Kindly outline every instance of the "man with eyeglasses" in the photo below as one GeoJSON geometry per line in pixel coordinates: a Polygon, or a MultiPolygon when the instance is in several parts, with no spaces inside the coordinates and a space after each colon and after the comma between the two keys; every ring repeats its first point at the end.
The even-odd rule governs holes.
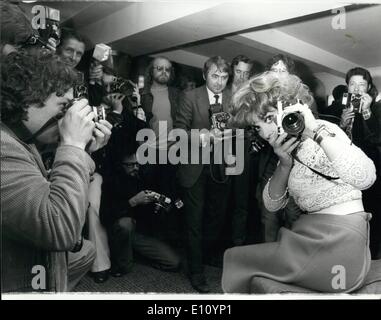
{"type": "Polygon", "coordinates": [[[165,240],[166,217],[169,213],[164,210],[156,211],[154,204],[159,193],[152,191],[153,179],[138,163],[137,155],[131,151],[131,147],[125,146],[123,152],[114,156],[115,161],[107,177],[104,177],[102,188],[101,215],[102,223],[108,228],[112,265],[111,274],[117,273],[121,276],[131,271],[134,263],[134,251],[149,260],[152,266],[164,271],[178,271],[180,264],[180,258],[174,250],[165,240]]]}
{"type": "MultiPolygon", "coordinates": [[[[145,71],[145,85],[141,95],[141,104],[146,116],[148,126],[154,131],[156,138],[156,143],[151,145],[152,150],[156,157],[155,162],[148,165],[148,170],[156,184],[155,190],[171,198],[177,198],[176,177],[176,166],[171,164],[168,158],[168,134],[173,128],[173,124],[182,94],[180,90],[173,86],[174,76],[175,76],[172,62],[167,58],[163,56],[158,56],[151,61],[145,71]]],[[[169,227],[172,231],[169,236],[173,242],[177,243],[180,236],[178,225],[178,215],[174,215],[172,219],[168,219],[169,227]]]]}

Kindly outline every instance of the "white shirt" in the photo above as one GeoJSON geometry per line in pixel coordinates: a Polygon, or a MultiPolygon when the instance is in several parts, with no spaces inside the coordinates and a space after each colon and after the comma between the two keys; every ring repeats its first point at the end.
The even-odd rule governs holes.
{"type": "Polygon", "coordinates": [[[222,93],[216,94],[211,91],[208,87],[206,87],[207,89],[209,101],[210,104],[215,104],[216,100],[214,96],[217,95],[219,96],[218,103],[220,103],[222,106],[222,93]]]}

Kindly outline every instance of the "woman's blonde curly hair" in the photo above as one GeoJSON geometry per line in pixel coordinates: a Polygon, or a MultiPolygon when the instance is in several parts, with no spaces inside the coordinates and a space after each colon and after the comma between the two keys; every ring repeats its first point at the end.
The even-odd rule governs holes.
{"type": "Polygon", "coordinates": [[[266,72],[251,78],[239,88],[233,96],[230,108],[230,112],[232,116],[230,125],[233,127],[244,128],[252,125],[253,114],[263,118],[271,108],[277,108],[277,100],[283,101],[283,105],[288,105],[295,104],[299,99],[303,103],[311,107],[314,102],[313,97],[308,87],[302,82],[300,78],[293,74],[281,75],[267,70],[266,72]]]}

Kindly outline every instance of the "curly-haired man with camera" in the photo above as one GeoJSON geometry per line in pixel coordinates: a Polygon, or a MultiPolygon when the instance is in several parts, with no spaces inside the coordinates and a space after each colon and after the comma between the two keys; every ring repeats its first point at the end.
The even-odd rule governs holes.
{"type": "Polygon", "coordinates": [[[91,108],[85,99],[72,103],[73,95],[73,87],[76,77],[75,73],[56,56],[46,51],[38,51],[33,54],[21,53],[12,53],[2,59],[1,82],[2,103],[1,114],[1,180],[2,232],[2,291],[8,292],[42,290],[47,291],[70,291],[80,279],[89,269],[94,258],[94,250],[89,242],[83,241],[82,255],[68,264],[67,253],[76,247],[85,221],[88,202],[89,185],[95,165],[88,154],[106,145],[111,133],[111,126],[107,121],[93,122],[94,115],[91,108]],[[50,175],[45,169],[36,145],[54,143],[58,141],[59,145],[50,175]],[[36,266],[45,273],[33,274],[36,266]],[[36,282],[34,277],[46,275],[36,282]]]}

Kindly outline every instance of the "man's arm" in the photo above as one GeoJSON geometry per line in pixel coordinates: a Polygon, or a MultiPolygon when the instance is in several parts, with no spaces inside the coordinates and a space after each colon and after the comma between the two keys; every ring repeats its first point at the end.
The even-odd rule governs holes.
{"type": "Polygon", "coordinates": [[[4,234],[18,241],[29,243],[35,246],[50,250],[62,251],[71,250],[80,237],[86,214],[88,203],[88,193],[90,177],[94,170],[94,163],[86,152],[76,147],[66,145],[58,148],[49,181],[44,177],[32,156],[23,146],[9,137],[2,138],[1,173],[1,184],[2,224],[4,234]]]}

